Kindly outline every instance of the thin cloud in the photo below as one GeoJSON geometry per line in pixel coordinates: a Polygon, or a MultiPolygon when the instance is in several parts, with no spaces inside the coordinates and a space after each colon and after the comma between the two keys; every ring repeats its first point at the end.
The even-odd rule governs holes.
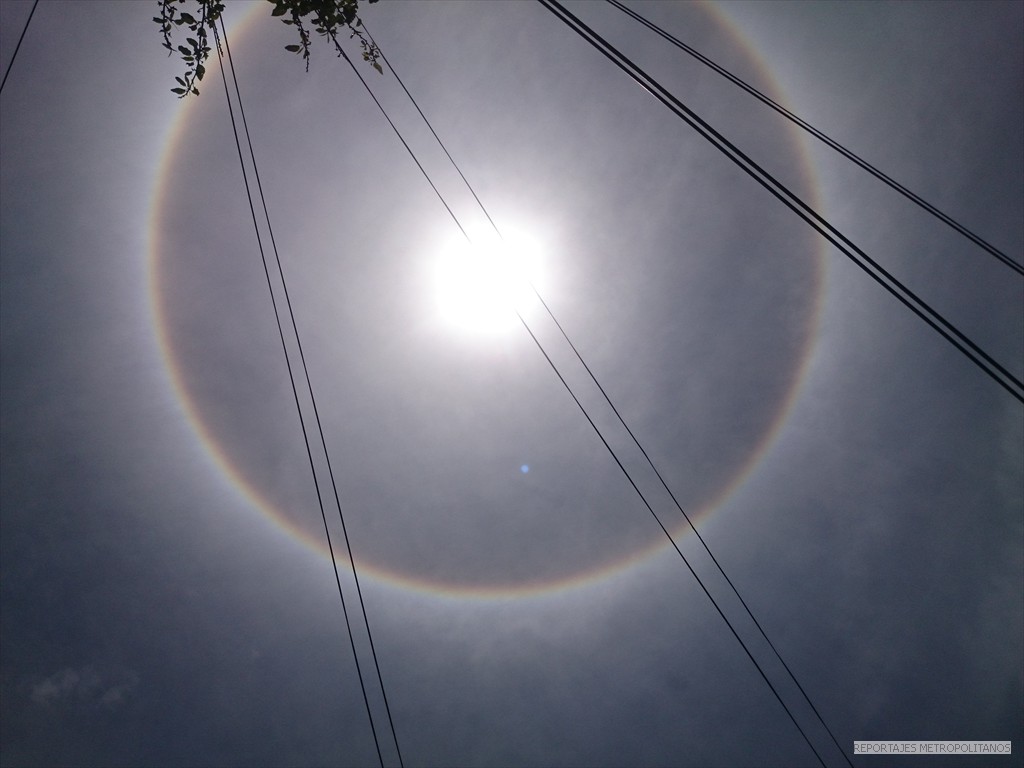
{"type": "Polygon", "coordinates": [[[77,701],[109,707],[120,705],[134,690],[140,681],[138,676],[133,670],[121,669],[101,671],[90,664],[78,669],[67,667],[32,685],[29,696],[34,705],[47,706],[69,701],[77,701]]]}

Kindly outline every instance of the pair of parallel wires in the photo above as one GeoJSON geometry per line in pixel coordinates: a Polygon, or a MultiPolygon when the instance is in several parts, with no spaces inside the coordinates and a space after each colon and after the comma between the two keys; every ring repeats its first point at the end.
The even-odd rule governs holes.
{"type": "MultiPolygon", "coordinates": [[[[221,30],[227,62],[231,70],[232,82],[262,210],[279,279],[281,283],[291,331],[294,337],[301,369],[312,410],[316,428],[326,464],[360,610],[361,619],[367,635],[373,664],[385,707],[387,722],[400,766],[404,766],[363,596],[349,536],[328,450],[280,256],[274,235],[248,127],[225,25],[220,18],[221,30]]],[[[323,524],[348,637],[379,763],[384,768],[384,759],[352,627],[352,622],[342,587],[336,556],[305,419],[296,382],[296,375],[286,341],[281,318],[282,312],[276,300],[267,257],[261,236],[254,203],[225,71],[225,63],[218,38],[216,46],[235,141],[252,219],[294,400],[296,406],[323,524]]]]}
{"type": "MultiPolygon", "coordinates": [[[[220,44],[222,38],[232,77],[233,86],[259,197],[279,278],[281,282],[289,320],[299,356],[299,362],[306,385],[321,446],[323,450],[362,618],[371,652],[373,664],[384,702],[388,723],[400,767],[404,765],[366,611],[365,604],[322,426],[282,264],[273,231],[247,123],[225,26],[221,18],[221,34],[213,29],[222,79],[249,207],[290,383],[320,510],[349,641],[355,663],[362,696],[368,717],[379,763],[383,767],[384,761],[360,660],[356,647],[351,618],[341,584],[341,580],[307,427],[300,401],[296,376],[286,341],[279,308],[273,286],[268,260],[261,236],[254,202],[225,71],[225,63],[220,44]]],[[[0,93],[6,84],[39,2],[35,0],[0,83],[0,93]]]]}
{"type": "MultiPolygon", "coordinates": [[[[252,191],[244,158],[230,90],[227,82],[225,62],[220,43],[222,38],[231,73],[235,96],[253,170],[258,195],[266,224],[277,272],[281,283],[291,329],[298,350],[299,362],[312,407],[315,424],[326,463],[363,622],[369,643],[374,667],[383,698],[388,723],[400,767],[404,767],[372,634],[328,450],[280,256],[274,235],[247,123],[225,26],[222,19],[220,36],[214,25],[213,30],[224,89],[250,211],[294,400],[298,414],[333,567],[336,584],[363,699],[380,765],[384,765],[381,746],[354,637],[351,618],[345,598],[309,436],[296,381],[296,375],[286,340],[279,307],[275,294],[266,252],[261,236],[252,191]]],[[[35,0],[26,21],[0,84],[0,93],[5,85],[39,2],[35,0]]]]}

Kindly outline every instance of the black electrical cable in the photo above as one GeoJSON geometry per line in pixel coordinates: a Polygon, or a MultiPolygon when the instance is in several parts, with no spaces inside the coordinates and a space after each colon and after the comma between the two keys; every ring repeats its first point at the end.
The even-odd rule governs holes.
{"type": "Polygon", "coordinates": [[[339,55],[347,62],[390,126],[395,134],[406,150],[462,234],[470,241],[469,235],[440,192],[384,108],[357,68],[342,48],[335,34],[331,33],[330,37],[339,55]]]}
{"type": "MultiPolygon", "coordinates": [[[[687,513],[657,467],[604,388],[535,285],[531,282],[530,287],[576,357],[644,458],[700,543],[743,607],[745,611],[801,693],[820,723],[828,733],[833,743],[851,767],[852,763],[802,685],[775,645],[771,640],[732,580],[728,575],[687,513]]],[[[449,160],[461,178],[499,238],[504,240],[500,230],[476,192],[390,61],[363,22],[363,27],[372,42],[449,160]]],[[[533,336],[532,332],[527,325],[527,331],[533,336]]]]}
{"type": "MultiPolygon", "coordinates": [[[[442,150],[464,183],[499,238],[504,239],[499,229],[474,189],[458,165],[411,93],[372,35],[364,22],[362,22],[362,27],[372,43],[421,117],[442,150]]],[[[538,298],[544,303],[539,294],[531,285],[538,298]]],[[[460,223],[458,228],[462,229],[460,223]]]]}
{"type": "Polygon", "coordinates": [[[571,388],[520,314],[520,320],[555,373],[628,481],[702,590],[714,607],[785,711],[821,765],[826,765],[806,733],[765,672],[707,587],[694,569],[652,507],[601,431],[571,388]]]}
{"type": "Polygon", "coordinates": [[[231,62],[232,72],[241,115],[253,165],[255,175],[273,249],[305,377],[319,435],[327,466],[354,582],[374,665],[399,763],[404,768],[404,764],[391,711],[369,622],[354,557],[329,454],[300,338],[298,329],[279,254],[274,237],[258,171],[239,91],[230,50],[225,30],[224,35],[228,58],[231,62]]]}
{"type": "MultiPolygon", "coordinates": [[[[740,645],[776,698],[780,703],[809,747],[816,757],[821,765],[825,767],[825,763],[809,738],[767,675],[746,644],[724,612],[703,581],[694,569],[656,513],[634,480],[589,413],[572,389],[560,371],[530,327],[520,312],[517,309],[515,312],[519,320],[555,374],[597,435],[606,449],[625,476],[627,480],[639,497],[671,544],[714,607],[740,645]]],[[[339,53],[346,61],[355,73],[390,125],[400,140],[414,160],[429,183],[456,224],[463,233],[468,238],[465,231],[441,194],[437,189],[407,143],[401,135],[397,128],[384,109],[380,102],[373,93],[359,71],[352,62],[350,58],[346,55],[338,42],[334,39],[335,44],[339,53]]],[[[561,331],[582,362],[582,358],[579,353],[565,334],[564,330],[561,331]]],[[[548,312],[557,325],[558,323],[549,309],[548,312]]],[[[595,375],[587,368],[587,369],[593,379],[595,375]]],[[[533,290],[536,294],[537,290],[534,286],[533,290]]],[[[486,216],[490,221],[490,215],[486,216]]],[[[608,399],[606,393],[604,398],[608,399]]],[[[421,116],[424,114],[420,111],[421,116]]],[[[479,204],[479,197],[477,201],[479,204]]],[[[538,299],[540,297],[538,292],[538,299]]]]}
{"type": "MultiPolygon", "coordinates": [[[[342,588],[332,541],[330,534],[321,492],[304,417],[297,392],[294,373],[284,336],[280,314],[274,294],[265,252],[260,234],[251,191],[246,170],[233,109],[224,69],[224,62],[218,43],[217,48],[220,67],[230,114],[233,132],[237,148],[248,200],[261,257],[270,294],[280,339],[285,358],[289,378],[300,422],[309,463],[321,513],[335,576],[337,589],[342,607],[349,640],[356,666],[357,674],[377,753],[379,763],[383,767],[383,759],[366,688],[353,635],[350,617],[342,588]]],[[[235,76],[225,29],[221,20],[222,31],[235,85],[239,108],[244,123],[244,114],[235,76]]],[[[247,127],[245,131],[258,182],[258,174],[247,127]]],[[[261,186],[259,192],[269,226],[269,217],[261,186]]],[[[310,395],[312,400],[312,390],[304,358],[302,364],[310,390],[310,395]]],[[[292,315],[293,331],[298,342],[298,330],[294,323],[294,315],[292,315]]],[[[352,564],[353,574],[355,574],[355,565],[349,549],[349,554],[352,564]]],[[[278,256],[278,269],[282,269],[278,256]]],[[[273,249],[277,258],[276,244],[273,249]]],[[[299,343],[300,355],[301,357],[301,343],[299,343]]],[[[319,419],[317,415],[317,423],[319,428],[319,419]]],[[[321,429],[321,439],[323,439],[323,434],[321,429]]],[[[282,282],[284,277],[281,272],[282,282]]],[[[291,309],[289,301],[289,313],[291,309]]],[[[333,483],[333,473],[331,478],[333,483]]]]}
{"type": "Polygon", "coordinates": [[[701,53],[617,0],[606,0],[611,4],[632,18],[729,80],[807,132],[928,212],[986,251],[1019,274],[1024,276],[1024,267],[966,227],[872,165],[788,109],[701,53]]]}
{"type": "Polygon", "coordinates": [[[25,25],[20,35],[10,61],[0,83],[0,93],[6,83],[14,62],[33,16],[40,0],[35,0],[25,23],[25,25]]]}
{"type": "Polygon", "coordinates": [[[817,231],[852,261],[960,351],[1015,398],[1024,404],[1024,384],[864,252],[803,201],[686,106],[639,67],[555,0],[538,0],[546,8],[693,128],[717,149],[817,231]]]}

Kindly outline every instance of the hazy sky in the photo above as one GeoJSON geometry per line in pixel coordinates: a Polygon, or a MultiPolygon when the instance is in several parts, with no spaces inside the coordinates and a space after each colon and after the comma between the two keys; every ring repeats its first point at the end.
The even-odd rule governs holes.
{"type": "MultiPolygon", "coordinates": [[[[537,3],[431,3],[367,5],[363,17],[503,232],[531,245],[541,292],[848,753],[854,740],[1013,740],[1014,755],[971,764],[1017,765],[1024,742],[1024,407],[537,3]]],[[[235,149],[219,68],[212,61],[200,95],[179,102],[169,91],[184,65],[164,53],[150,3],[41,1],[0,99],[0,593],[0,758],[4,765],[374,765],[377,761],[235,149]]],[[[266,3],[229,3],[229,34],[265,196],[321,418],[401,753],[407,766],[816,766],[817,760],[521,325],[482,329],[450,317],[462,272],[442,270],[461,246],[459,231],[352,72],[318,39],[308,75],[266,3]]],[[[630,5],[777,99],[1018,260],[1024,252],[1024,9],[1020,3],[662,3],[630,5]]],[[[1024,371],[1024,279],[609,5],[584,2],[570,7],[1020,377],[1024,371]]],[[[844,763],[553,326],[530,300],[523,315],[829,765],[844,763]]],[[[488,223],[394,80],[358,65],[463,225],[480,244],[488,223]]],[[[364,632],[355,641],[386,763],[397,763],[364,632]]],[[[32,3],[0,2],[0,65],[6,68],[32,3]]],[[[313,458],[336,546],[341,532],[321,449],[313,458]]],[[[356,618],[355,588],[341,557],[342,588],[356,618]]]]}

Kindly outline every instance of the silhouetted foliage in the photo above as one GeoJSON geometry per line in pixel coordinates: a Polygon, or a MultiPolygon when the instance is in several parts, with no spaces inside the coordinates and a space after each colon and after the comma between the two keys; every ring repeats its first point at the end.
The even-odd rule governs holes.
{"type": "MultiPolygon", "coordinates": [[[[171,89],[179,98],[199,92],[197,85],[205,75],[205,63],[210,54],[209,31],[213,36],[215,45],[220,49],[220,40],[217,25],[224,10],[224,4],[218,0],[157,0],[161,14],[152,18],[160,26],[164,47],[172,54],[177,50],[187,67],[184,77],[175,77],[179,86],[171,89]],[[185,39],[186,45],[174,45],[172,38],[176,28],[184,26],[191,35],[185,39]]],[[[339,30],[348,29],[350,38],[357,39],[362,51],[362,58],[378,71],[383,72],[378,60],[380,55],[375,43],[365,35],[358,14],[359,0],[268,0],[272,7],[271,16],[282,17],[283,24],[296,27],[299,34],[299,43],[285,46],[286,51],[302,54],[308,72],[310,59],[311,37],[307,24],[311,25],[317,34],[331,40],[339,56],[344,56],[338,37],[339,30]]],[[[379,0],[366,0],[373,4],[379,0]]]]}

